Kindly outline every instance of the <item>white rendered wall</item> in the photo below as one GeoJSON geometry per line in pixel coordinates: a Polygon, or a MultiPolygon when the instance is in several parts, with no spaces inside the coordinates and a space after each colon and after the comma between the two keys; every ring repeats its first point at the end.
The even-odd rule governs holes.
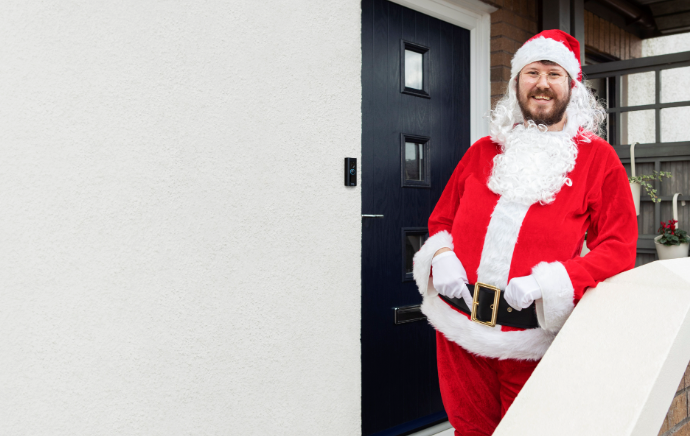
{"type": "Polygon", "coordinates": [[[0,432],[4,435],[352,435],[360,432],[360,190],[343,187],[343,157],[360,157],[361,127],[360,1],[170,1],[154,0],[41,2],[6,0],[0,7],[0,393],[0,432]]]}

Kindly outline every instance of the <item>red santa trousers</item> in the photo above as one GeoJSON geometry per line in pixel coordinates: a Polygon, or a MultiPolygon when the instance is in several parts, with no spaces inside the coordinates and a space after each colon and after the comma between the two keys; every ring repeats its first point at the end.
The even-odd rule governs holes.
{"type": "Polygon", "coordinates": [[[502,360],[473,355],[455,343],[450,341],[441,333],[437,331],[437,357],[440,386],[443,403],[450,422],[455,430],[455,436],[490,436],[494,431],[521,389],[537,366],[538,361],[531,361],[508,359],[502,360]]]}

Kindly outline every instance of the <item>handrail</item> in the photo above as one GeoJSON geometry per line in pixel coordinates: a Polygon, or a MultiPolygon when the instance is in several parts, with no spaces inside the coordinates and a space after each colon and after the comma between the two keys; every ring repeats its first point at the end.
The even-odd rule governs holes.
{"type": "Polygon", "coordinates": [[[654,262],[612,277],[587,291],[495,431],[494,436],[528,435],[533,436],[572,436],[593,435],[646,436],[658,433],[690,358],[690,278],[686,272],[690,267],[690,258],[685,258],[654,262]]]}

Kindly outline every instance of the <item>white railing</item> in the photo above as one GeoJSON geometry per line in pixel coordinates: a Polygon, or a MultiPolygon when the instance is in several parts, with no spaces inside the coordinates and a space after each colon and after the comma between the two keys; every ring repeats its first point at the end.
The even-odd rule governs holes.
{"type": "Polygon", "coordinates": [[[496,430],[493,436],[595,436],[650,436],[658,433],[690,358],[690,257],[651,263],[610,278],[593,289],[588,290],[496,430]]]}

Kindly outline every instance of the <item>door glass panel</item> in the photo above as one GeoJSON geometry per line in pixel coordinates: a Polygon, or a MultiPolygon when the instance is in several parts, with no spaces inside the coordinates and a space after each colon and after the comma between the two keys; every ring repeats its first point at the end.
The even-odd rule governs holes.
{"type": "Polygon", "coordinates": [[[413,273],[413,259],[414,255],[421,247],[424,243],[428,237],[428,233],[407,233],[406,236],[405,263],[405,272],[409,274],[413,273]]]}
{"type": "Polygon", "coordinates": [[[425,170],[423,149],[425,144],[409,142],[405,142],[405,180],[421,181],[425,180],[425,170]]]}
{"type": "Polygon", "coordinates": [[[413,51],[406,49],[405,52],[405,87],[414,89],[423,90],[423,54],[418,52],[413,51]]]}
{"type": "Polygon", "coordinates": [[[641,105],[651,104],[655,104],[655,71],[626,75],[622,75],[622,96],[621,107],[641,105]]]}
{"type": "MultiPolygon", "coordinates": [[[[661,102],[665,103],[683,101],[690,101],[690,87],[687,87],[685,83],[690,75],[690,67],[682,67],[684,68],[679,68],[664,70],[661,71],[661,102]]],[[[662,119],[662,126],[663,124],[663,117],[662,119]]]]}
{"type": "Polygon", "coordinates": [[[690,141],[690,112],[690,106],[685,106],[683,107],[679,107],[662,109],[660,114],[661,122],[661,141],[664,142],[690,141]]]}
{"type": "Polygon", "coordinates": [[[620,144],[629,144],[634,142],[645,143],[652,143],[656,142],[655,135],[655,110],[643,110],[645,111],[621,112],[621,128],[622,136],[620,144]]]}

